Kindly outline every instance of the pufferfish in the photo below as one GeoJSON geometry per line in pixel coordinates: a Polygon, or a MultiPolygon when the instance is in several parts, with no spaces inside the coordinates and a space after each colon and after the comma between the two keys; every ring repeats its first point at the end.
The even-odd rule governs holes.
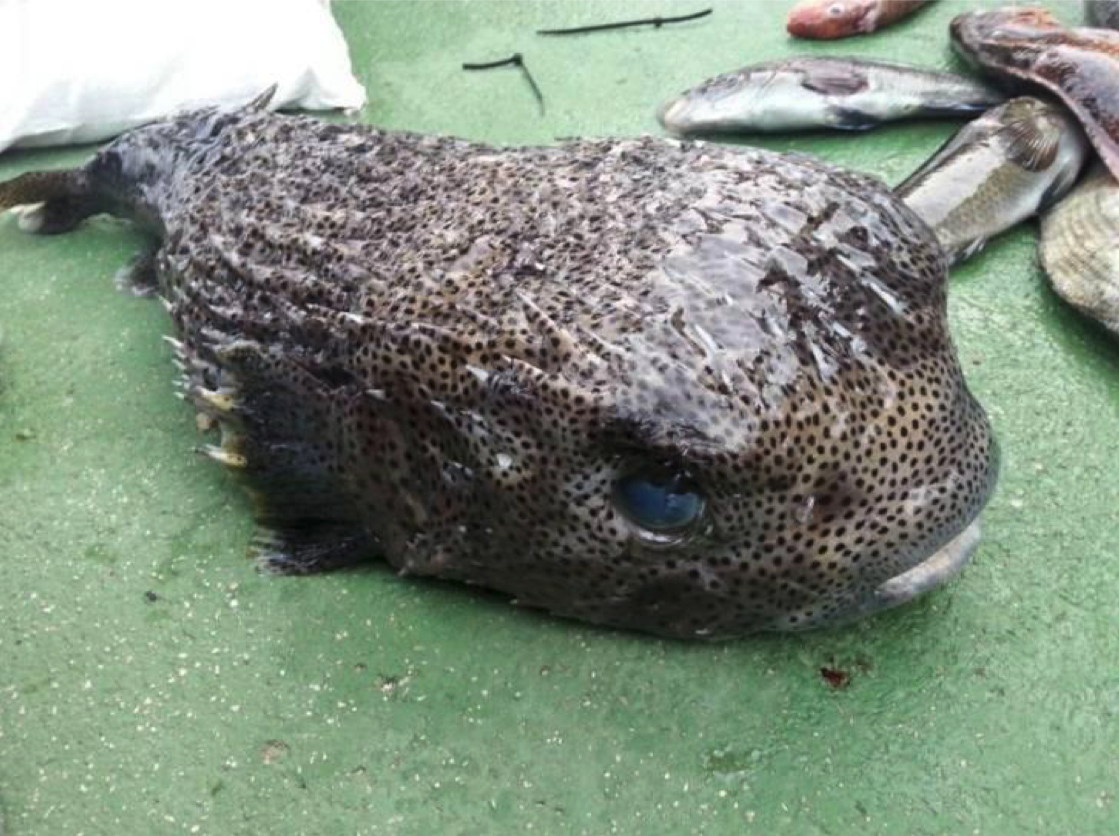
{"type": "Polygon", "coordinates": [[[551,147],[507,148],[268,112],[266,96],[236,111],[198,110],[124,134],[75,170],[29,173],[0,185],[0,207],[37,203],[20,221],[29,232],[63,233],[100,211],[132,219],[153,237],[148,276],[170,313],[185,395],[221,430],[221,443],[205,448],[246,484],[260,528],[253,545],[263,566],[280,573],[310,573],[381,557],[402,573],[477,583],[561,616],[673,637],[726,638],[763,630],[796,630],[844,622],[903,602],[957,574],[976,548],[979,516],[995,481],[997,452],[985,413],[969,393],[946,325],[946,258],[929,228],[879,181],[801,156],[654,138],[582,140],[551,147]]]}

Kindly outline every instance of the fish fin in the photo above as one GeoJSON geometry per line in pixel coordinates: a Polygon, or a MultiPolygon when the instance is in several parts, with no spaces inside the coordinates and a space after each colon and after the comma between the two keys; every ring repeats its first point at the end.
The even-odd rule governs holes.
{"type": "Polygon", "coordinates": [[[954,117],[985,113],[1005,101],[1005,97],[993,97],[989,100],[961,100],[931,101],[921,106],[919,113],[923,116],[932,117],[954,117]]]}
{"type": "Polygon", "coordinates": [[[27,172],[0,183],[0,210],[23,205],[35,204],[54,199],[69,197],[80,190],[78,182],[80,178],[79,170],[55,170],[27,172]]]}
{"type": "Polygon", "coordinates": [[[949,254],[949,261],[951,267],[969,259],[981,251],[987,243],[987,238],[982,237],[974,240],[961,249],[949,254]]]}
{"type": "Polygon", "coordinates": [[[274,574],[301,575],[328,571],[368,561],[373,554],[370,543],[362,533],[343,527],[320,526],[305,528],[295,525],[285,525],[278,527],[259,526],[250,544],[250,551],[261,571],[274,574]]]}
{"type": "Polygon", "coordinates": [[[895,193],[904,199],[908,198],[911,194],[921,188],[929,174],[936,171],[956,155],[967,150],[969,145],[961,129],[944,141],[936,151],[903,181],[894,188],[895,193]]]}
{"type": "Polygon", "coordinates": [[[27,172],[0,183],[0,211],[19,206],[28,206],[19,219],[19,229],[32,234],[55,234],[70,231],[86,218],[100,210],[98,202],[88,193],[84,173],[81,169],[27,172]]]}
{"type": "Polygon", "coordinates": [[[801,86],[808,90],[828,96],[845,96],[857,94],[866,90],[869,83],[867,77],[854,66],[841,71],[829,65],[806,63],[799,67],[801,86]]]}
{"type": "MultiPolygon", "coordinates": [[[[1116,58],[1111,43],[1098,44],[1095,50],[1090,40],[1086,43],[1053,45],[1042,53],[1023,76],[1029,81],[1049,89],[1076,115],[1092,145],[1116,178],[1119,179],[1119,115],[1119,97],[1112,95],[1090,95],[1088,91],[1096,89],[1103,79],[1111,79],[1115,71],[1116,58]]],[[[1086,34],[1092,29],[1075,30],[1086,34]]],[[[1110,38],[1114,33],[1110,32],[1105,35],[1110,38]]]]}
{"type": "Polygon", "coordinates": [[[1047,210],[1065,196],[1078,180],[1082,168],[1065,175],[1055,178],[1048,186],[1039,200],[1037,213],[1040,214],[1047,210]]]}
{"type": "Polygon", "coordinates": [[[149,249],[137,255],[118,271],[114,278],[119,289],[127,291],[138,296],[150,296],[156,292],[159,286],[157,259],[157,250],[149,249]]]}
{"type": "Polygon", "coordinates": [[[1036,118],[1025,118],[1009,121],[1004,128],[1008,137],[1007,153],[1010,159],[1019,166],[1031,172],[1043,171],[1052,165],[1058,153],[1061,136],[1059,128],[1048,120],[1042,120],[1041,126],[1036,118]]]}
{"type": "Polygon", "coordinates": [[[832,128],[855,131],[868,130],[877,126],[881,123],[872,117],[856,109],[833,106],[827,107],[828,125],[832,128]]]}
{"type": "Polygon", "coordinates": [[[221,424],[222,442],[217,459],[228,465],[250,496],[258,531],[249,547],[262,569],[282,574],[305,574],[349,565],[376,555],[374,539],[361,524],[359,514],[325,442],[329,437],[330,416],[326,407],[334,396],[323,382],[293,362],[267,354],[255,343],[243,341],[215,350],[222,376],[220,391],[192,388],[196,405],[221,424]]]}
{"type": "Polygon", "coordinates": [[[278,89],[278,84],[273,83],[244,106],[244,110],[266,110],[271,103],[278,89]]]}

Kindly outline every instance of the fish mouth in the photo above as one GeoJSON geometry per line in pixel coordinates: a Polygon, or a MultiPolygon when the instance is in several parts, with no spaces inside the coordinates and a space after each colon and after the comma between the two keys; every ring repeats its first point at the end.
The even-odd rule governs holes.
{"type": "Polygon", "coordinates": [[[838,627],[904,604],[950,581],[960,573],[974,553],[980,540],[980,523],[975,519],[951,539],[917,564],[884,581],[864,596],[853,601],[845,607],[828,615],[813,617],[812,612],[803,610],[793,613],[787,613],[767,629],[782,631],[803,631],[812,629],[838,627]]]}
{"type": "Polygon", "coordinates": [[[852,610],[844,614],[844,622],[894,608],[946,583],[959,574],[975,552],[980,539],[980,526],[977,518],[952,539],[916,565],[882,583],[852,610]]]}
{"type": "Polygon", "coordinates": [[[686,117],[689,108],[683,96],[678,96],[664,102],[658,107],[656,115],[658,120],[664,128],[672,132],[683,131],[689,127],[686,117]]]}

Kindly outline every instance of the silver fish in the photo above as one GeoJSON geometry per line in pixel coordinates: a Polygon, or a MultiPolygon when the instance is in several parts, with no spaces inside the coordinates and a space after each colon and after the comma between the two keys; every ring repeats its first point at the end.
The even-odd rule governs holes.
{"type": "Polygon", "coordinates": [[[712,638],[837,623],[903,602],[957,574],[976,547],[978,518],[996,478],[995,444],[982,409],[969,393],[947,328],[944,254],[927,227],[880,181],[799,156],[648,138],[573,142],[546,148],[507,148],[273,114],[258,105],[234,112],[200,111],[127,133],[79,169],[25,175],[0,185],[0,206],[41,201],[24,225],[40,232],[64,232],[99,210],[138,219],[159,239],[154,279],[171,316],[186,395],[223,433],[206,451],[250,487],[260,528],[255,550],[266,568],[295,575],[383,557],[400,572],[478,583],[564,616],[680,637],[712,638]]]}
{"type": "Polygon", "coordinates": [[[929,116],[960,116],[984,111],[1003,101],[1005,96],[987,84],[958,75],[894,63],[851,58],[819,57],[797,57],[761,63],[712,78],[661,105],[657,115],[665,129],[677,134],[737,132],[773,132],[823,128],[851,130],[868,129],[886,121],[929,116]]]}
{"type": "Polygon", "coordinates": [[[1098,163],[1073,192],[1042,217],[1039,251],[1040,260],[1057,294],[1084,314],[1100,322],[1114,334],[1119,335],[1119,185],[1102,164],[1098,163]]]}
{"type": "Polygon", "coordinates": [[[1085,161],[1089,146],[1076,120],[1060,106],[1027,96],[1013,99],[963,127],[939,151],[894,190],[931,227],[954,264],[978,252],[990,238],[1023,221],[1056,201],[1072,187],[1085,161]]]}

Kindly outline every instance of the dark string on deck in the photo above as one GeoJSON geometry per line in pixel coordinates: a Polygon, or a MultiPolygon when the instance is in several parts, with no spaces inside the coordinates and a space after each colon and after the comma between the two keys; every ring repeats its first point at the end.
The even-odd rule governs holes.
{"type": "Polygon", "coordinates": [[[537,30],[537,35],[565,35],[586,33],[649,25],[659,29],[663,25],[690,21],[702,18],[712,14],[713,9],[709,8],[701,11],[684,15],[668,17],[657,17],[567,28],[537,30]]]}
{"type": "Polygon", "coordinates": [[[543,95],[524,61],[523,55],[518,52],[507,58],[489,62],[471,63],[462,63],[462,69],[468,71],[485,70],[507,66],[513,66],[519,68],[523,76],[527,81],[538,104],[542,115],[545,111],[545,105],[543,95]]]}

